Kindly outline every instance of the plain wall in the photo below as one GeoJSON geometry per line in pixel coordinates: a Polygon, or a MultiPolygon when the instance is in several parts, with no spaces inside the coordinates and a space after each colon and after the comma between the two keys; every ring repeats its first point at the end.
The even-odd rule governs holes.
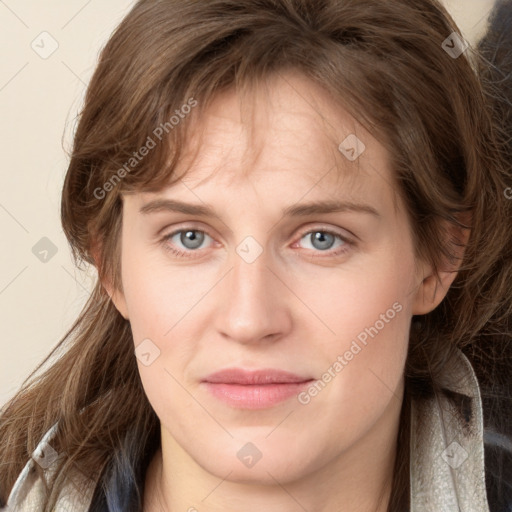
{"type": "MultiPolygon", "coordinates": [[[[60,223],[60,194],[68,160],[65,149],[70,150],[75,117],[81,107],[84,91],[96,64],[98,53],[115,27],[135,2],[124,0],[111,0],[107,2],[79,0],[5,0],[0,3],[0,34],[2,57],[0,69],[0,135],[1,145],[0,230],[3,242],[0,254],[0,323],[1,327],[0,406],[11,397],[29,374],[57,343],[78,315],[92,286],[95,271],[86,275],[75,269],[60,223]]],[[[473,43],[485,31],[487,18],[493,2],[489,0],[447,0],[446,5],[458,23],[466,39],[473,43]]]]}

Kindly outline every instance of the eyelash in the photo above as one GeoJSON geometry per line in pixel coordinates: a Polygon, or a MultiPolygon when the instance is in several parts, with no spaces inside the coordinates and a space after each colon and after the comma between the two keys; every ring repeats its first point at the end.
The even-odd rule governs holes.
{"type": "MultiPolygon", "coordinates": [[[[328,256],[323,256],[311,255],[312,258],[332,257],[341,256],[348,252],[353,245],[354,247],[354,242],[337,232],[326,228],[317,228],[300,233],[299,241],[308,235],[318,232],[331,235],[338,238],[344,242],[345,244],[336,250],[325,250],[327,251],[311,250],[314,252],[328,253],[328,256]]],[[[174,255],[187,258],[194,258],[199,257],[190,255],[192,253],[201,251],[199,249],[193,250],[177,250],[168,243],[175,235],[183,232],[192,231],[205,234],[211,238],[212,238],[206,231],[192,227],[183,227],[180,229],[176,230],[162,238],[161,243],[165,249],[174,255]]]]}

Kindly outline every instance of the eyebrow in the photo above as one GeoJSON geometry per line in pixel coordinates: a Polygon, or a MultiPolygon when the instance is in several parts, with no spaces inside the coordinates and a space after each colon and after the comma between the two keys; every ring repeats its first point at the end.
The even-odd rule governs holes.
{"type": "MultiPolygon", "coordinates": [[[[282,213],[283,217],[303,217],[318,214],[322,214],[346,212],[352,212],[365,213],[380,218],[381,216],[377,210],[370,205],[344,201],[315,201],[307,203],[292,205],[284,209],[282,213]]],[[[182,213],[190,215],[201,216],[213,218],[220,220],[219,216],[210,205],[192,204],[183,202],[173,199],[157,199],[147,203],[140,208],[140,213],[145,215],[152,213],[166,211],[182,213]]]]}

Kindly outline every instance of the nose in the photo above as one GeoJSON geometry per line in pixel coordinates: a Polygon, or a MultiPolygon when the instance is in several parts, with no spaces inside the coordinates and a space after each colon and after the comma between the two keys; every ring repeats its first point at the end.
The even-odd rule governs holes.
{"type": "Polygon", "coordinates": [[[285,284],[283,278],[270,266],[265,251],[254,261],[249,263],[235,253],[232,267],[222,282],[222,287],[218,297],[219,303],[216,316],[216,329],[223,336],[239,343],[245,344],[260,343],[266,341],[274,342],[288,333],[292,327],[292,321],[289,301],[292,295],[285,284]]]}

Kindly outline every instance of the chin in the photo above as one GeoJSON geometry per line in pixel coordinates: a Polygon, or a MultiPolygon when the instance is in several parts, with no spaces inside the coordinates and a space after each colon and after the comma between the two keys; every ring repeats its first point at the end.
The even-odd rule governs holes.
{"type": "MultiPolygon", "coordinates": [[[[259,441],[249,441],[231,440],[223,446],[215,443],[215,449],[205,452],[204,445],[198,446],[195,460],[203,469],[221,479],[225,479],[232,482],[268,485],[275,485],[277,480],[281,485],[298,480],[304,476],[321,468],[329,459],[329,455],[314,457],[310,450],[302,449],[295,444],[286,445],[283,440],[276,439],[273,443],[263,438],[259,441]],[[298,453],[304,455],[298,458],[298,453]]],[[[311,445],[306,443],[306,447],[311,445]]]]}

